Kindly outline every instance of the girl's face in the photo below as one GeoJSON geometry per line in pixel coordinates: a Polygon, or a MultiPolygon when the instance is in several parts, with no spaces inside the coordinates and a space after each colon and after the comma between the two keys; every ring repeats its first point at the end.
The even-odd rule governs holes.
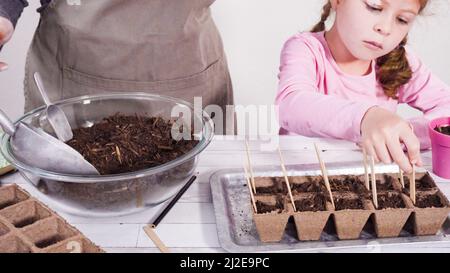
{"type": "Polygon", "coordinates": [[[419,0],[332,0],[333,9],[336,11],[336,17],[335,26],[342,41],[350,53],[356,58],[362,60],[374,60],[389,53],[396,48],[408,33],[414,20],[419,13],[421,6],[419,0]]]}

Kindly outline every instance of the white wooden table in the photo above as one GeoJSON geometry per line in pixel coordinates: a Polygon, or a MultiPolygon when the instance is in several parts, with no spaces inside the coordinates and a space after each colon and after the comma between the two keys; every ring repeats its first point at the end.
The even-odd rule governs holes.
{"type": "MultiPolygon", "coordinates": [[[[157,233],[172,252],[223,252],[217,237],[216,222],[212,200],[209,179],[213,172],[227,168],[241,168],[246,157],[244,141],[238,137],[216,137],[207,149],[201,153],[197,169],[198,177],[195,182],[166,216],[157,229],[157,233]]],[[[59,212],[70,223],[76,227],[94,242],[109,252],[160,252],[142,231],[145,224],[151,222],[164,205],[141,213],[122,217],[91,219],[78,217],[59,212]]],[[[325,162],[357,161],[362,159],[362,155],[356,145],[348,142],[306,138],[294,136],[280,137],[280,146],[284,156],[286,165],[295,164],[317,163],[313,145],[315,141],[323,151],[322,157],[325,162]]],[[[450,252],[450,242],[434,242],[392,246],[379,246],[375,247],[321,249],[316,251],[324,252],[450,252]]],[[[268,148],[269,141],[265,138],[261,140],[250,140],[250,146],[252,157],[252,164],[256,166],[271,165],[279,165],[279,158],[276,151],[261,151],[261,147],[268,148]]],[[[17,183],[35,196],[37,191],[25,181],[17,172],[0,178],[1,183],[17,183]]],[[[433,176],[443,192],[450,198],[450,182],[433,176]]],[[[422,155],[427,169],[431,172],[431,152],[427,151],[422,155]]],[[[55,209],[54,204],[48,204],[51,208],[55,209]]]]}

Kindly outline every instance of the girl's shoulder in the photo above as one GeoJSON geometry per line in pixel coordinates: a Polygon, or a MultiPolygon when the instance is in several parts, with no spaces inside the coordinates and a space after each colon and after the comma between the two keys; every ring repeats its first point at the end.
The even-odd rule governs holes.
{"type": "Polygon", "coordinates": [[[314,48],[319,49],[324,47],[324,32],[319,32],[315,33],[311,32],[301,32],[292,36],[286,41],[285,45],[289,45],[301,47],[303,46],[307,46],[311,48],[314,48]]]}
{"type": "Polygon", "coordinates": [[[294,35],[289,38],[285,43],[283,48],[283,52],[289,52],[293,53],[294,52],[298,54],[305,55],[305,54],[312,55],[317,58],[318,57],[324,57],[326,54],[326,42],[324,36],[324,32],[319,32],[315,33],[311,32],[302,32],[294,35]]]}

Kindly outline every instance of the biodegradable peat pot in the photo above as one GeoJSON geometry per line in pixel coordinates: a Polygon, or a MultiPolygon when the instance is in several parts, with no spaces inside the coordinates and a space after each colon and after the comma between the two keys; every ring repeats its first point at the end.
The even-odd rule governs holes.
{"type": "MultiPolygon", "coordinates": [[[[288,220],[291,214],[291,212],[286,209],[286,205],[283,200],[283,206],[282,210],[275,209],[274,211],[266,212],[256,213],[253,210],[253,217],[257,231],[262,242],[279,242],[283,237],[288,220]]],[[[271,205],[275,205],[277,201],[275,196],[255,196],[256,202],[261,202],[265,204],[271,205]]]]}
{"type": "Polygon", "coordinates": [[[362,231],[374,208],[371,201],[363,199],[354,194],[348,193],[343,194],[341,193],[334,193],[335,212],[333,213],[335,224],[336,229],[338,237],[342,240],[353,239],[358,239],[362,231]],[[338,199],[344,199],[351,200],[355,201],[359,199],[362,204],[362,208],[354,209],[340,209],[338,206],[339,202],[338,199]]]}
{"type": "Polygon", "coordinates": [[[0,253],[38,253],[61,252],[81,253],[89,252],[98,253],[103,251],[85,237],[75,228],[71,226],[64,220],[54,212],[24,191],[16,185],[8,185],[10,186],[0,187],[0,253]]]}
{"type": "Polygon", "coordinates": [[[411,200],[405,195],[401,193],[397,192],[384,192],[378,194],[379,209],[374,210],[373,217],[374,222],[375,230],[377,237],[383,238],[392,237],[398,237],[407,221],[413,211],[414,207],[411,200]],[[385,197],[388,196],[387,198],[400,198],[401,201],[404,207],[396,207],[392,205],[394,204],[385,205],[382,197],[385,197]]]}
{"type": "Polygon", "coordinates": [[[450,212],[450,207],[449,202],[445,196],[438,190],[433,190],[435,191],[418,192],[416,206],[414,210],[414,231],[415,235],[419,236],[426,235],[434,235],[438,233],[448,216],[450,212]],[[437,196],[441,203],[443,207],[419,207],[421,202],[422,198],[426,198],[431,196],[437,196]]]}
{"type": "Polygon", "coordinates": [[[450,125],[450,117],[445,117],[436,119],[430,122],[429,127],[429,134],[431,142],[432,148],[432,160],[433,172],[437,175],[441,177],[446,179],[450,179],[450,136],[439,132],[435,130],[437,127],[446,126],[450,125]]]}
{"type": "Polygon", "coordinates": [[[293,215],[296,228],[299,240],[304,241],[315,241],[319,240],[323,230],[333,210],[331,202],[327,201],[323,195],[315,194],[299,194],[294,197],[297,211],[293,215]]]}

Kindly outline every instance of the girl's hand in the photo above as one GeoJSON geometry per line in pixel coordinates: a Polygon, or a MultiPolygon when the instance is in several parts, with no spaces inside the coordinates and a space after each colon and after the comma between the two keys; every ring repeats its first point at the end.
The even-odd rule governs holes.
{"type": "Polygon", "coordinates": [[[422,167],[422,161],[420,155],[420,143],[413,131],[411,125],[394,113],[379,107],[371,107],[366,113],[361,123],[362,145],[369,155],[372,155],[377,162],[381,161],[389,165],[393,160],[399,167],[407,173],[412,173],[412,164],[422,167]],[[406,145],[408,155],[406,156],[402,148],[402,143],[406,145]]]}
{"type": "MultiPolygon", "coordinates": [[[[14,31],[14,29],[13,25],[9,19],[0,16],[0,46],[2,46],[9,41],[14,31]]],[[[9,66],[5,63],[4,62],[0,62],[0,71],[3,71],[7,69],[8,67],[9,66]]]]}

